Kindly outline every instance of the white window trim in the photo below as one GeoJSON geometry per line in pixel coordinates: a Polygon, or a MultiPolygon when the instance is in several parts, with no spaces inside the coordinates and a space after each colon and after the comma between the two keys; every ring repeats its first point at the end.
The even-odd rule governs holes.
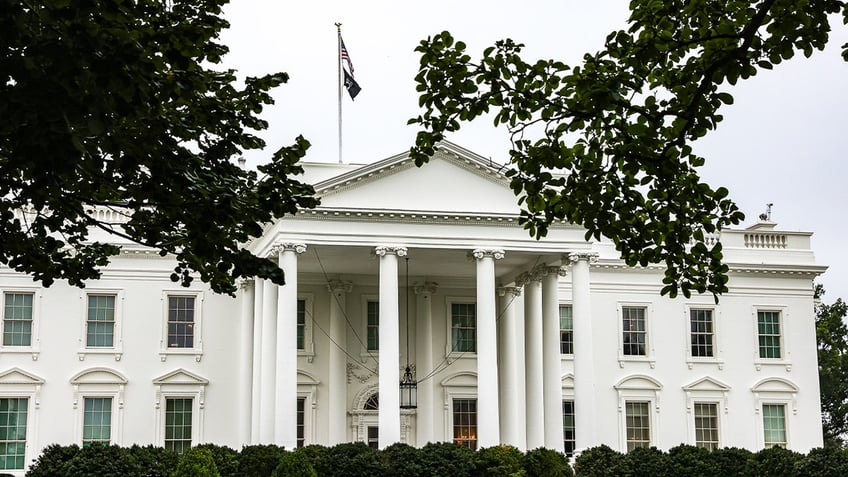
{"type": "Polygon", "coordinates": [[[477,335],[478,328],[477,306],[476,297],[450,296],[445,296],[446,336],[445,353],[448,363],[460,358],[476,359],[477,355],[476,349],[478,344],[475,339],[475,352],[452,351],[452,304],[475,304],[475,338],[477,335]]]}
{"type": "Polygon", "coordinates": [[[754,343],[753,358],[754,366],[757,371],[761,371],[763,366],[783,366],[787,372],[791,372],[792,368],[789,333],[786,332],[786,325],[788,318],[788,307],[784,305],[752,305],[752,316],[754,343]],[[761,358],[759,352],[758,311],[775,311],[779,313],[780,340],[781,348],[781,358],[776,359],[772,358],[761,358]]]}
{"type": "Polygon", "coordinates": [[[304,407],[304,446],[317,443],[315,430],[317,425],[318,413],[317,391],[320,381],[312,375],[298,369],[297,374],[297,398],[305,398],[304,407]]]}
{"type": "Polygon", "coordinates": [[[160,447],[165,446],[165,425],[166,399],[173,398],[192,398],[192,434],[191,439],[192,447],[204,443],[205,401],[206,386],[208,385],[208,380],[183,369],[177,369],[152,381],[155,386],[154,427],[155,436],[153,442],[160,447]]]}
{"type": "Polygon", "coordinates": [[[651,369],[655,368],[656,360],[654,350],[654,344],[653,321],[652,317],[654,310],[653,302],[641,302],[625,301],[617,303],[618,354],[618,359],[620,368],[624,368],[626,363],[630,362],[634,363],[639,362],[648,363],[651,369]],[[623,337],[623,308],[645,308],[645,319],[646,341],[645,348],[646,354],[642,356],[625,355],[623,351],[624,346],[623,337]]]}
{"type": "Polygon", "coordinates": [[[73,386],[73,408],[76,415],[74,428],[75,442],[82,446],[84,421],[84,398],[99,398],[108,397],[112,398],[110,438],[110,445],[123,445],[124,404],[125,386],[127,382],[127,378],[117,371],[106,367],[96,367],[87,369],[75,375],[70,381],[73,386]]]}
{"type": "Polygon", "coordinates": [[[123,344],[122,335],[123,321],[124,291],[120,289],[97,288],[91,289],[88,288],[80,293],[80,300],[82,303],[82,319],[79,342],[78,357],[80,361],[84,361],[87,355],[92,354],[102,355],[113,354],[115,361],[121,361],[123,354],[123,344]],[[115,297],[114,324],[113,329],[113,347],[87,347],[87,340],[88,308],[88,297],[92,295],[99,296],[111,295],[115,297]]]}
{"type": "Polygon", "coordinates": [[[313,362],[315,354],[315,350],[313,334],[313,323],[314,317],[313,313],[314,307],[314,296],[311,294],[298,294],[297,300],[303,300],[304,302],[305,325],[304,334],[304,349],[298,349],[297,352],[299,357],[306,357],[309,363],[313,362]]]}
{"type": "Polygon", "coordinates": [[[196,362],[200,362],[203,356],[203,340],[202,327],[204,295],[202,291],[183,289],[168,289],[162,291],[162,317],[160,347],[160,361],[165,362],[169,356],[174,356],[185,355],[194,356],[196,362]],[[169,297],[188,296],[195,298],[194,321],[194,348],[170,348],[167,346],[168,338],[168,315],[169,297]]]}
{"type": "MultiPolygon", "coordinates": [[[[379,427],[379,410],[368,410],[364,409],[364,405],[370,396],[379,391],[379,387],[376,383],[362,388],[356,395],[353,400],[353,408],[350,412],[351,418],[351,424],[353,435],[353,441],[362,442],[368,445],[368,427],[379,427]]],[[[400,409],[400,424],[401,428],[400,443],[411,444],[412,424],[413,418],[416,414],[416,410],[412,409],[400,409]]]]}
{"type": "Polygon", "coordinates": [[[662,443],[658,442],[658,436],[663,435],[659,432],[660,426],[660,393],[662,386],[657,380],[645,375],[629,375],[614,385],[618,395],[619,432],[620,436],[620,452],[627,453],[627,435],[626,402],[649,402],[649,409],[655,412],[649,412],[650,440],[649,446],[661,447],[662,443]]]}
{"type": "Polygon", "coordinates": [[[0,398],[28,398],[27,419],[27,429],[25,451],[25,462],[24,469],[2,471],[19,477],[23,477],[30,466],[41,451],[40,442],[38,434],[39,424],[39,415],[41,400],[41,388],[44,383],[44,379],[16,367],[0,373],[0,398]]]}
{"type": "MultiPolygon", "coordinates": [[[[576,420],[576,399],[574,389],[574,375],[571,373],[567,373],[562,376],[561,381],[561,401],[569,401],[573,402],[575,413],[575,438],[577,429],[576,420]]],[[[574,456],[579,455],[579,449],[576,448],[576,438],[575,443],[574,456]]],[[[563,445],[565,440],[563,438],[563,445]]]]}
{"type": "MultiPolygon", "coordinates": [[[[573,320],[574,322],[573,303],[569,302],[560,302],[557,308],[558,314],[560,309],[560,308],[564,306],[571,307],[572,311],[572,354],[564,354],[560,353],[561,360],[566,361],[573,361],[574,357],[573,348],[576,342],[576,336],[574,333],[573,320]]],[[[561,349],[561,335],[560,336],[560,351],[561,349]]],[[[561,333],[561,328],[559,328],[560,332],[561,333]]]]}
{"type": "Polygon", "coordinates": [[[37,361],[40,355],[40,304],[42,296],[40,287],[9,287],[0,289],[0,294],[2,294],[2,302],[0,305],[4,307],[1,317],[3,318],[0,322],[0,354],[31,354],[32,361],[37,361]],[[5,326],[5,293],[14,293],[33,294],[32,313],[31,346],[3,346],[2,334],[5,326]]]}
{"type": "Polygon", "coordinates": [[[685,327],[686,361],[687,365],[690,370],[699,364],[705,364],[716,365],[719,370],[723,370],[724,366],[723,350],[721,346],[722,341],[719,332],[720,312],[715,305],[694,303],[688,303],[685,308],[685,314],[684,319],[685,327]],[[691,332],[691,310],[708,310],[712,312],[713,340],[713,357],[697,357],[692,355],[691,332]]]}
{"type": "Polygon", "coordinates": [[[793,449],[791,432],[793,416],[798,414],[797,400],[798,386],[784,378],[773,377],[761,380],[751,388],[755,401],[755,410],[757,425],[757,441],[760,450],[765,448],[764,426],[762,410],[763,404],[779,404],[784,405],[785,417],[785,426],[786,448],[793,449]]]}
{"type": "Polygon", "coordinates": [[[704,377],[683,387],[682,388],[686,396],[687,428],[688,445],[696,446],[694,403],[718,403],[719,447],[724,447],[728,444],[726,430],[728,426],[727,417],[729,411],[728,402],[728,394],[731,388],[724,383],[715,379],[708,377],[704,377]]]}
{"type": "MultiPolygon", "coordinates": [[[[479,436],[479,424],[480,420],[479,409],[479,401],[477,389],[477,377],[476,373],[468,371],[454,373],[441,382],[444,393],[444,401],[443,405],[444,413],[444,441],[449,442],[454,442],[453,429],[453,399],[473,399],[478,400],[478,438],[479,436]]],[[[480,448],[478,439],[478,449],[480,448]]]]}
{"type": "Polygon", "coordinates": [[[362,294],[360,300],[361,318],[360,335],[362,339],[360,347],[360,357],[363,363],[367,362],[368,359],[373,359],[376,361],[379,356],[379,350],[373,350],[369,351],[367,348],[367,338],[368,318],[367,314],[368,310],[368,302],[375,302],[379,303],[379,296],[374,294],[362,294]]]}

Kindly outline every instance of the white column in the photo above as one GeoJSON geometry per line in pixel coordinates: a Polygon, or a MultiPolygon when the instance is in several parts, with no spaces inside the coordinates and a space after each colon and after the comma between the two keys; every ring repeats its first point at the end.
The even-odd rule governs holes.
{"type": "MultiPolygon", "coordinates": [[[[416,353],[416,376],[419,380],[433,369],[432,299],[437,290],[437,284],[430,282],[425,282],[423,286],[417,286],[414,290],[417,296],[415,345],[416,353]]],[[[416,411],[417,446],[421,447],[430,442],[436,441],[434,434],[435,406],[434,378],[429,379],[418,383],[418,407],[416,411]]]]}
{"type": "Polygon", "coordinates": [[[590,279],[589,262],[596,260],[596,254],[582,252],[572,253],[569,257],[573,264],[572,272],[574,355],[575,426],[576,438],[576,450],[582,450],[599,444],[597,437],[596,427],[598,422],[596,417],[593,346],[593,328],[591,310],[590,279]]]}
{"type": "Polygon", "coordinates": [[[239,423],[239,440],[242,445],[247,445],[251,443],[252,406],[253,350],[254,297],[253,287],[254,281],[250,279],[241,279],[239,283],[240,293],[240,342],[239,365],[239,402],[237,406],[240,410],[239,423]]]}
{"type": "Polygon", "coordinates": [[[352,289],[351,283],[339,280],[331,280],[327,286],[330,293],[330,336],[332,340],[329,349],[329,371],[327,391],[329,400],[329,440],[328,445],[332,446],[347,441],[347,379],[346,372],[347,358],[344,352],[346,348],[346,322],[345,318],[346,296],[352,289]]]}
{"type": "Polygon", "coordinates": [[[375,249],[376,255],[380,257],[379,274],[379,343],[380,347],[378,368],[379,410],[378,418],[379,430],[378,445],[381,450],[401,440],[400,423],[399,390],[400,377],[399,328],[398,283],[398,258],[406,255],[407,251],[406,247],[380,246],[375,249]]]}
{"type": "Polygon", "coordinates": [[[526,447],[530,450],[544,446],[544,421],[542,335],[541,284],[536,270],[523,278],[524,283],[525,311],[525,371],[526,447]]]}
{"type": "Polygon", "coordinates": [[[503,250],[492,250],[476,249],[471,253],[476,260],[477,320],[477,412],[479,417],[477,421],[477,443],[479,447],[484,448],[500,444],[499,403],[497,353],[497,321],[495,297],[495,260],[504,258],[503,250]]]}
{"type": "Polygon", "coordinates": [[[262,398],[261,394],[262,390],[262,377],[261,373],[262,363],[262,354],[263,350],[262,345],[263,336],[262,332],[263,316],[263,310],[264,280],[257,278],[254,283],[253,334],[253,345],[252,388],[251,417],[251,425],[250,444],[259,444],[261,439],[260,435],[261,419],[260,410],[262,398]]]}
{"type": "Polygon", "coordinates": [[[281,243],[277,245],[279,252],[279,266],[285,274],[285,285],[279,287],[279,297],[277,311],[277,327],[276,380],[274,426],[274,443],[289,449],[296,449],[297,441],[297,335],[297,299],[298,281],[297,256],[306,251],[306,245],[297,243],[281,243]]]}
{"type": "Polygon", "coordinates": [[[500,404],[501,443],[513,446],[524,452],[525,444],[520,437],[519,428],[524,425],[523,412],[519,405],[518,395],[522,387],[518,381],[518,368],[523,365],[523,356],[519,359],[516,332],[516,307],[514,302],[520,294],[521,289],[517,287],[501,287],[497,289],[500,299],[500,308],[498,324],[498,361],[500,392],[499,396],[500,404]]]}
{"type": "Polygon", "coordinates": [[[260,369],[261,375],[260,430],[260,444],[273,444],[274,440],[275,408],[274,410],[276,388],[275,384],[276,374],[276,335],[277,321],[276,317],[278,293],[277,286],[269,280],[263,280],[262,334],[261,339],[261,365],[260,369]]]}
{"type": "Polygon", "coordinates": [[[560,329],[558,287],[559,277],[566,274],[560,266],[545,267],[542,283],[543,356],[543,377],[544,417],[545,427],[544,436],[546,448],[563,452],[562,403],[561,360],[560,345],[560,329]]]}

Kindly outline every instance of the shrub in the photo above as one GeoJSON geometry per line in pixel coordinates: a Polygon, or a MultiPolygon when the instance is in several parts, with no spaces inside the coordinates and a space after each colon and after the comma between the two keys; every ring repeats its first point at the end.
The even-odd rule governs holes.
{"type": "Polygon", "coordinates": [[[539,448],[527,452],[523,460],[523,466],[527,477],[574,477],[574,472],[569,464],[568,459],[561,453],[549,449],[539,448]]]}
{"type": "Polygon", "coordinates": [[[196,446],[196,448],[203,449],[208,449],[211,453],[216,466],[221,477],[241,477],[239,469],[239,453],[235,450],[229,447],[206,443],[196,446]]]}
{"type": "Polygon", "coordinates": [[[68,462],[80,451],[80,447],[76,445],[64,446],[54,444],[45,448],[39,457],[34,461],[27,474],[28,477],[53,477],[61,474],[62,467],[68,462]]]}
{"type": "Polygon", "coordinates": [[[750,475],[751,461],[753,454],[748,450],[736,448],[724,448],[716,450],[711,453],[711,457],[716,469],[717,475],[721,476],[736,477],[745,477],[750,475]]]}
{"type": "Polygon", "coordinates": [[[605,445],[604,445],[585,450],[576,460],[575,467],[575,475],[579,477],[616,477],[623,474],[624,456],[605,445]]]}
{"type": "Polygon", "coordinates": [[[719,472],[715,460],[709,450],[704,448],[687,445],[681,445],[668,450],[669,475],[677,477],[724,477],[726,474],[719,472]]]}
{"type": "Polygon", "coordinates": [[[374,477],[382,474],[382,467],[376,450],[361,442],[343,443],[327,449],[326,459],[320,468],[316,465],[316,470],[321,477],[374,477]]]}
{"type": "Polygon", "coordinates": [[[187,450],[182,455],[176,469],[170,477],[221,477],[214,460],[212,451],[206,448],[193,447],[187,450]]]}
{"type": "Polygon", "coordinates": [[[272,477],[318,477],[318,474],[312,465],[308,457],[305,453],[298,449],[294,451],[284,453],[277,468],[272,472],[272,477]]]}
{"type": "Polygon", "coordinates": [[[778,447],[774,447],[762,450],[755,454],[751,462],[753,471],[749,474],[753,477],[794,477],[796,463],[798,463],[802,456],[792,451],[778,447]]]}
{"type": "Polygon", "coordinates": [[[420,450],[421,454],[421,464],[426,475],[436,477],[465,477],[473,475],[474,469],[474,451],[466,447],[457,445],[452,443],[443,442],[439,443],[429,443],[420,450]]]}
{"type": "Polygon", "coordinates": [[[502,445],[481,449],[475,455],[474,463],[476,470],[476,475],[482,477],[522,477],[526,475],[523,466],[523,454],[517,449],[510,446],[502,445]]]}
{"type": "Polygon", "coordinates": [[[279,464],[285,451],[281,447],[274,445],[252,445],[243,447],[241,453],[239,460],[239,475],[243,476],[258,477],[271,477],[273,472],[279,464]]]}
{"type": "Polygon", "coordinates": [[[71,459],[61,466],[56,475],[82,477],[125,477],[129,475],[141,475],[141,470],[137,469],[132,455],[127,453],[122,447],[96,444],[81,448],[71,459]]]}
{"type": "Polygon", "coordinates": [[[848,450],[844,449],[828,448],[818,448],[810,451],[806,458],[801,460],[797,463],[796,470],[797,475],[807,477],[842,477],[848,475],[848,450]]]}
{"type": "Polygon", "coordinates": [[[429,477],[421,463],[422,455],[420,450],[403,443],[397,443],[388,447],[381,451],[379,456],[384,470],[384,477],[391,477],[400,476],[407,477],[429,477]]]}
{"type": "Polygon", "coordinates": [[[633,477],[660,477],[667,476],[671,477],[674,475],[669,473],[669,457],[661,451],[654,447],[647,448],[643,447],[639,447],[632,450],[624,456],[623,464],[628,476],[633,477]]]}
{"type": "Polygon", "coordinates": [[[145,477],[166,477],[177,467],[179,460],[179,455],[172,451],[150,445],[144,446],[133,445],[133,446],[124,450],[124,454],[129,456],[133,459],[135,468],[139,471],[138,475],[145,477]]]}

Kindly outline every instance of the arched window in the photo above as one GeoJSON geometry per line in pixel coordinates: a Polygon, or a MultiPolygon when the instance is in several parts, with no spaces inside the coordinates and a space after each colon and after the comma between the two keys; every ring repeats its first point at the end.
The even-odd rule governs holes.
{"type": "Polygon", "coordinates": [[[367,399],[363,405],[363,410],[372,410],[374,411],[379,410],[379,397],[378,393],[372,393],[367,399]]]}

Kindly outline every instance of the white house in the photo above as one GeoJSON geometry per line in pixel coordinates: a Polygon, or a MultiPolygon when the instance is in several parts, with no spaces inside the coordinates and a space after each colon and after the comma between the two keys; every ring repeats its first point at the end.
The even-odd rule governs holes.
{"type": "Polygon", "coordinates": [[[369,165],[305,164],[307,180],[314,184],[323,204],[272,224],[248,247],[257,254],[274,258],[286,272],[287,285],[280,287],[263,280],[243,281],[236,298],[217,295],[198,282],[184,289],[168,280],[175,262],[137,245],[126,244],[99,279],[80,289],[60,283],[44,289],[25,276],[0,267],[0,286],[4,299],[0,364],[0,471],[21,471],[48,445],[107,441],[118,445],[153,444],[179,449],[205,441],[239,448],[244,444],[271,443],[287,446],[363,441],[380,448],[399,441],[419,446],[432,441],[452,441],[478,448],[507,443],[526,450],[542,446],[569,451],[604,444],[621,451],[640,446],[672,447],[682,443],[711,447],[737,446],[754,450],[777,444],[803,452],[822,444],[813,303],[813,279],[826,269],[815,262],[808,233],[778,231],[771,222],[720,234],[730,272],[729,292],[716,304],[711,295],[672,299],[660,295],[663,268],[627,268],[609,242],[586,241],[581,227],[556,224],[544,240],[534,240],[519,226],[516,199],[496,164],[446,142],[429,164],[417,169],[404,153],[369,165]],[[400,409],[399,382],[408,363],[417,380],[417,409],[400,409]]]}

